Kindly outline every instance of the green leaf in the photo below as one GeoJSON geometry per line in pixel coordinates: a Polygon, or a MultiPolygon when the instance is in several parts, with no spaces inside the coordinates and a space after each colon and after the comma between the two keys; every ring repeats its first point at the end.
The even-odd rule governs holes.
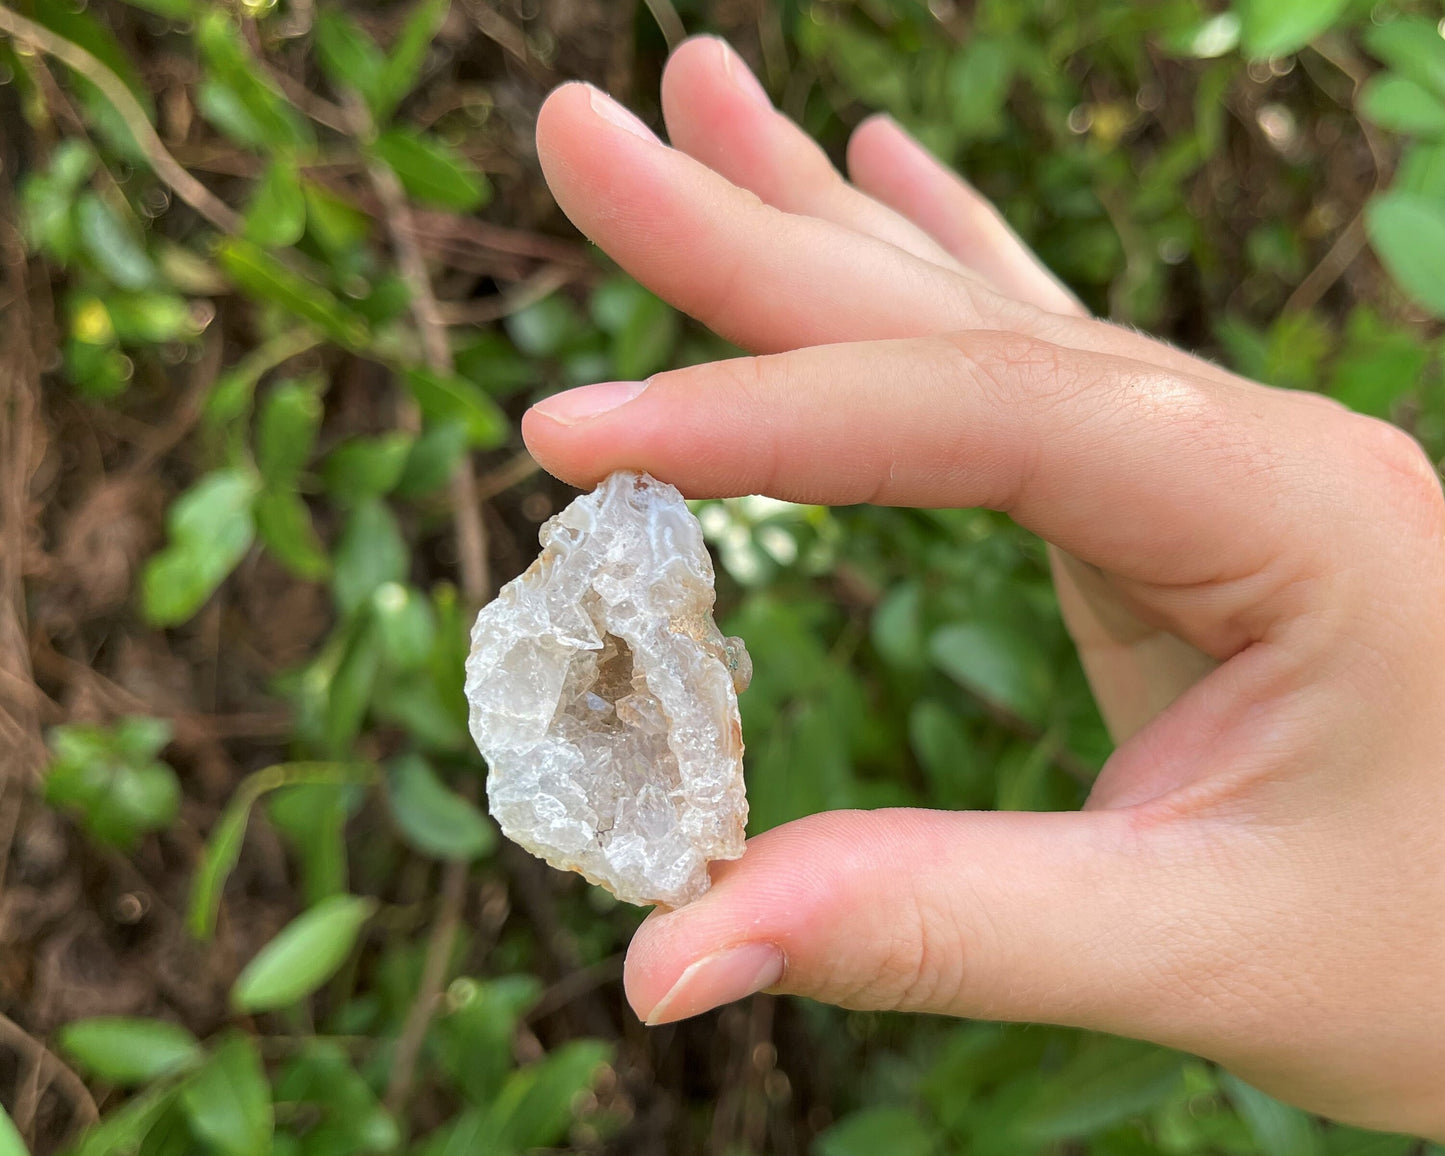
{"type": "Polygon", "coordinates": [[[481,1134],[501,1151],[520,1151],[553,1146],[564,1140],[575,1116],[573,1106],[579,1095],[590,1087],[611,1055],[611,1046],[599,1040],[581,1039],[563,1044],[538,1063],[515,1072],[509,1077],[491,1108],[487,1124],[481,1134]]]}
{"type": "Polygon", "coordinates": [[[107,792],[98,802],[90,816],[91,831],[98,837],[122,849],[129,849],[142,833],[167,828],[179,812],[181,792],[175,773],[168,765],[153,762],[129,768],[118,768],[107,792]]]}
{"type": "Polygon", "coordinates": [[[927,646],[922,617],[922,588],[919,582],[910,580],[899,583],[888,592],[873,613],[870,633],[874,647],[887,662],[903,670],[920,670],[927,664],[927,646]]]}
{"type": "Polygon", "coordinates": [[[663,368],[668,362],[680,331],[680,318],[674,309],[648,292],[639,301],[613,342],[612,353],[616,375],[622,380],[640,380],[663,368]]]}
{"type": "Polygon", "coordinates": [[[362,794],[358,787],[327,784],[303,784],[282,789],[272,795],[267,806],[267,817],[300,854],[304,895],[309,905],[346,891],[347,869],[345,826],[362,794]]]}
{"type": "Polygon", "coordinates": [[[8,1113],[0,1105],[0,1156],[29,1156],[29,1151],[19,1131],[15,1126],[8,1113]]]}
{"type": "Polygon", "coordinates": [[[1373,199],[1367,208],[1366,223],[1371,242],[1384,264],[1406,292],[1438,317],[1445,317],[1445,207],[1412,193],[1393,191],[1373,199]]]}
{"type": "Polygon", "coordinates": [[[225,882],[239,860],[252,805],[255,795],[243,785],[233,797],[211,832],[192,883],[187,926],[192,935],[199,939],[208,939],[213,934],[225,882]]]}
{"type": "Polygon", "coordinates": [[[955,55],[948,68],[947,85],[951,127],[965,140],[986,140],[999,136],[1006,128],[1005,106],[1016,75],[1017,64],[1010,39],[977,37],[971,39],[963,51],[955,55]]]}
{"type": "Polygon", "coordinates": [[[281,1071],[274,1088],[277,1102],[314,1105],[322,1119],[307,1135],[306,1156],[352,1156],[357,1153],[393,1153],[401,1142],[400,1130],[391,1115],[383,1108],[365,1079],[355,1069],[344,1052],[333,1042],[315,1039],[304,1042],[298,1055],[281,1071]]]}
{"type": "Polygon", "coordinates": [[[892,1156],[930,1156],[939,1150],[939,1138],[916,1114],[901,1108],[878,1107],[852,1113],[817,1137],[813,1149],[815,1156],[876,1156],[885,1152],[892,1156]]]}
{"type": "Polygon", "coordinates": [[[361,94],[373,114],[380,116],[378,94],[386,63],[384,55],[371,37],[351,18],[339,10],[327,9],[320,13],[315,22],[317,54],[323,73],[340,96],[353,89],[361,94]]]}
{"type": "Polygon", "coordinates": [[[1231,11],[1202,17],[1163,37],[1163,44],[1168,51],[1176,55],[1202,59],[1214,59],[1232,52],[1238,47],[1241,29],[1239,16],[1231,11]]]}
{"type": "Polygon", "coordinates": [[[171,1083],[163,1083],[147,1089],[110,1114],[100,1124],[87,1131],[74,1151],[75,1156],[118,1156],[137,1152],[144,1141],[163,1116],[175,1103],[177,1092],[171,1083]]]}
{"type": "Polygon", "coordinates": [[[196,10],[193,0],[125,0],[133,6],[178,23],[187,21],[194,17],[196,10]]]}
{"type": "Polygon", "coordinates": [[[225,882],[238,861],[251,809],[257,799],[268,792],[287,786],[306,784],[342,785],[369,782],[375,774],[370,764],[303,762],[276,765],[255,773],[244,780],[234,793],[210,835],[192,885],[186,920],[187,929],[197,938],[208,939],[213,933],[225,882]]]}
{"type": "Polygon", "coordinates": [[[388,780],[388,798],[393,817],[406,840],[421,853],[446,860],[473,860],[488,854],[495,846],[496,832],[472,802],[443,785],[425,759],[417,755],[406,755],[394,761],[388,780]]]}
{"type": "Polygon", "coordinates": [[[339,756],[345,753],[358,735],[373,697],[381,658],[374,625],[367,616],[362,616],[353,626],[341,659],[326,688],[324,739],[326,749],[339,756]]]}
{"type": "Polygon", "coordinates": [[[1365,33],[1365,44],[1370,51],[1398,74],[1438,98],[1445,99],[1445,41],[1440,37],[1436,21],[1415,17],[1406,17],[1371,26],[1365,33]]]}
{"type": "Polygon", "coordinates": [[[1445,203],[1445,144],[1430,142],[1416,142],[1405,149],[1391,191],[1415,194],[1432,203],[1445,203]]]}
{"type": "Polygon", "coordinates": [[[1086,1136],[1150,1110],[1168,1100],[1180,1085],[1183,1061],[1180,1055],[1149,1045],[1107,1038],[1086,1041],[1078,1057],[1040,1084],[1029,1102],[1011,1109],[1010,1131],[1024,1141],[1029,1150],[1039,1145],[1086,1136]]]}
{"type": "Polygon", "coordinates": [[[395,490],[399,496],[413,498],[428,495],[444,487],[455,473],[467,450],[469,435],[466,425],[460,421],[444,421],[429,425],[413,445],[395,490]]]}
{"type": "Polygon", "coordinates": [[[286,313],[308,321],[344,347],[355,348],[366,341],[369,328],[364,318],[343,306],[328,290],[290,270],[273,256],[246,240],[234,237],[222,240],[217,249],[218,262],[242,292],[255,299],[278,306],[286,313]]]}
{"type": "MultiPolygon", "coordinates": [[[[505,322],[507,332],[518,349],[530,358],[556,357],[569,342],[585,331],[585,323],[570,302],[563,295],[555,293],[510,315],[505,322]]],[[[600,309],[599,318],[606,318],[606,309],[599,303],[593,309],[600,309]]],[[[603,295],[600,288],[597,296],[603,295]]]]}
{"type": "Polygon", "coordinates": [[[142,575],[142,601],[147,620],[156,625],[174,625],[189,619],[220,585],[250,547],[254,534],[252,504],[259,480],[247,470],[221,470],[208,475],[175,502],[168,513],[169,546],[149,561],[142,575]]]}
{"type": "Polygon", "coordinates": [[[956,624],[937,630],[930,640],[929,650],[935,664],[964,687],[988,701],[1005,707],[1029,721],[1041,722],[1048,712],[1052,684],[1051,664],[1047,655],[1028,632],[1010,623],[995,619],[956,624]]]}
{"type": "Polygon", "coordinates": [[[197,22],[195,40],[205,66],[197,97],[198,107],[220,130],[241,144],[269,152],[289,152],[314,145],[314,136],[308,124],[256,66],[245,40],[235,22],[219,7],[207,9],[197,22]]]}
{"type": "Polygon", "coordinates": [[[61,1048],[94,1076],[123,1087],[143,1084],[193,1065],[202,1058],[203,1052],[195,1037],[182,1026],[158,1020],[124,1017],[99,1017],[70,1023],[61,1029],[58,1037],[61,1048]]]}
{"type": "Polygon", "coordinates": [[[1320,1133],[1311,1117],[1304,1112],[1279,1102],[1226,1072],[1221,1079],[1222,1085],[1248,1125],[1262,1151],[1272,1156],[1325,1156],[1320,1133]]]}
{"type": "Polygon", "coordinates": [[[389,582],[381,585],[373,592],[371,610],[382,652],[393,672],[409,672],[425,666],[431,656],[437,628],[431,604],[420,592],[399,582],[389,582]]]}
{"type": "Polygon", "coordinates": [[[465,427],[470,443],[477,448],[494,448],[505,442],[509,429],[509,423],[497,404],[473,382],[454,375],[446,376],[423,368],[415,367],[404,371],[404,381],[425,416],[432,422],[458,421],[465,427]]]}
{"type": "Polygon", "coordinates": [[[135,292],[116,292],[107,295],[103,306],[109,316],[116,338],[126,345],[156,344],[173,341],[193,341],[203,330],[190,301],[172,293],[139,291],[135,292]]]}
{"type": "Polygon", "coordinates": [[[306,202],[308,226],[311,236],[323,250],[334,257],[348,253],[366,239],[372,232],[372,221],[352,203],[312,181],[302,180],[302,191],[306,202]]]}
{"type": "Polygon", "coordinates": [[[295,490],[268,490],[262,492],[255,501],[254,512],[258,537],[280,564],[297,577],[310,582],[325,578],[331,571],[330,561],[314,526],[308,505],[295,490]]]}
{"type": "Polygon", "coordinates": [[[1402,1135],[1385,1134],[1346,1127],[1335,1127],[1326,1132],[1324,1150],[1327,1156],[1408,1156],[1415,1151],[1416,1140],[1402,1135]]]}
{"type": "Polygon", "coordinates": [[[1407,77],[1387,75],[1373,77],[1366,85],[1360,97],[1359,108],[1363,116],[1388,130],[1403,134],[1435,139],[1445,136],[1445,101],[1407,77]]]}
{"type": "Polygon", "coordinates": [[[270,1089],[256,1043],[250,1037],[233,1031],[225,1037],[202,1067],[183,1086],[181,1097],[192,1132],[215,1151],[228,1156],[262,1156],[270,1151],[273,1123],[270,1089]]]}
{"type": "Polygon", "coordinates": [[[433,679],[404,676],[391,678],[373,700],[371,710],[375,717],[403,728],[421,749],[439,752],[458,752],[466,749],[468,741],[465,710],[455,713],[433,679]]]}
{"type": "Polygon", "coordinates": [[[256,187],[244,218],[244,236],[255,244],[265,247],[283,247],[295,244],[304,233],[306,222],[306,204],[300,181],[299,168],[292,159],[276,159],[271,162],[256,187]]]}
{"type": "Polygon", "coordinates": [[[98,269],[117,285],[123,288],[137,290],[151,286],[156,278],[155,268],[147,252],[130,227],[110,205],[96,193],[86,192],[81,194],[76,203],[76,218],[80,239],[87,253],[98,269]]]}
{"type": "Polygon", "coordinates": [[[414,439],[410,433],[396,431],[374,437],[355,437],[342,442],[328,457],[321,470],[328,491],[339,504],[349,505],[388,494],[397,486],[411,452],[414,439]]]}
{"type": "Polygon", "coordinates": [[[326,899],[292,921],[245,966],[231,990],[231,1004],[237,1011],[254,1013],[288,1007],[314,992],[339,969],[354,947],[363,926],[377,908],[375,900],[345,895],[326,899]]]}
{"type": "Polygon", "coordinates": [[[321,338],[307,326],[302,325],[288,329],[250,352],[238,363],[220,376],[205,403],[204,411],[205,423],[210,430],[221,430],[250,412],[255,389],[262,377],[273,368],[321,343],[321,338]]]}
{"type": "Polygon", "coordinates": [[[256,459],[262,478],[272,487],[292,487],[310,459],[323,414],[320,396],[322,384],[317,378],[278,382],[268,393],[261,407],[256,430],[256,459]]]}
{"type": "Polygon", "coordinates": [[[913,751],[929,781],[938,804],[946,807],[972,809],[986,805],[992,776],[977,752],[967,729],[956,713],[934,699],[923,699],[916,703],[909,714],[909,739],[913,751]]]}
{"type": "Polygon", "coordinates": [[[177,814],[181,792],[173,769],[153,758],[170,738],[170,725],[163,720],[137,717],[124,719],[112,730],[77,723],[55,728],[48,737],[54,756],[45,780],[45,797],[49,803],[78,813],[92,838],[128,851],[142,834],[168,826],[177,814]]]}
{"type": "Polygon", "coordinates": [[[461,376],[475,383],[493,398],[505,398],[527,387],[538,384],[539,370],[533,362],[520,354],[515,346],[502,333],[491,330],[478,330],[464,338],[454,349],[456,369],[461,376]]]}
{"type": "Polygon", "coordinates": [[[1413,331],[1388,325],[1371,309],[1360,305],[1351,314],[1346,325],[1345,339],[1334,366],[1329,387],[1329,394],[1358,412],[1387,419],[1399,401],[1419,388],[1430,357],[1429,351],[1413,331]]]}
{"type": "Polygon", "coordinates": [[[378,82],[375,111],[378,118],[385,119],[413,88],[436,35],[450,8],[450,0],[420,0],[409,15],[394,43],[378,82]]]}
{"type": "Polygon", "coordinates": [[[1244,52],[1253,59],[1266,59],[1287,55],[1300,49],[1332,26],[1345,10],[1349,0],[1236,0],[1235,7],[1241,19],[1242,41],[1244,52]]]}
{"type": "Polygon", "coordinates": [[[410,563],[409,552],[393,514],[384,502],[375,498],[362,501],[353,509],[337,544],[334,556],[333,591],[340,611],[347,616],[354,613],[382,583],[404,580],[410,563]]]}
{"type": "Polygon", "coordinates": [[[25,176],[21,184],[22,221],[27,240],[33,248],[46,250],[53,259],[63,264],[68,263],[74,255],[76,236],[74,208],[77,194],[93,172],[97,162],[94,151],[87,143],[68,138],[56,146],[45,169],[25,176]]]}
{"type": "Polygon", "coordinates": [[[397,128],[381,133],[368,150],[393,170],[408,193],[418,201],[459,212],[469,211],[483,204],[490,197],[490,187],[484,175],[464,157],[438,138],[408,129],[397,128]]]}
{"type": "Polygon", "coordinates": [[[439,1062],[459,1091],[473,1104],[490,1104],[514,1065],[513,1042],[519,1021],[540,999],[543,989],[540,980],[526,973],[485,980],[461,978],[449,985],[445,1009],[438,1015],[435,1038],[439,1062]]]}

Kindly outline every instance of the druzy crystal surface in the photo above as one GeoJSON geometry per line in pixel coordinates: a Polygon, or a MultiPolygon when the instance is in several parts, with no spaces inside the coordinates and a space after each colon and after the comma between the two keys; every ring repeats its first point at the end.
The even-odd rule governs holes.
{"type": "Polygon", "coordinates": [[[491,813],[507,836],[555,867],[577,871],[629,903],[679,906],[700,897],[709,888],[708,862],[742,855],[747,814],[737,696],[751,676],[750,662],[740,640],[723,638],[713,619],[714,573],[699,524],[676,489],[645,474],[619,471],[543,526],[539,559],[480,612],[473,630],[466,682],[472,735],[489,765],[487,788],[491,813]]]}

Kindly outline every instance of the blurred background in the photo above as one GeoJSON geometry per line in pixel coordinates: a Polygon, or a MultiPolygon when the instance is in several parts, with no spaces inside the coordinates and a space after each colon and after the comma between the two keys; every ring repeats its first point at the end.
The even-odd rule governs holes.
{"type": "MultiPolygon", "coordinates": [[[[537,527],[571,497],[524,454],[515,423],[527,405],[555,389],[724,356],[733,351],[630,281],[578,237],[554,206],[534,160],[533,117],[548,88],[569,77],[597,82],[658,126],[657,81],[670,44],[698,30],[726,35],[785,109],[838,156],[851,125],[883,108],[976,182],[1089,306],[1283,387],[1319,390],[1411,429],[1437,457],[1445,450],[1438,316],[1445,315],[1445,43],[1439,3],[1339,0],[247,0],[9,0],[0,9],[0,587],[0,1153],[288,1154],[573,1152],[630,1154],[1407,1156],[1425,1145],[1323,1125],[1193,1058],[1085,1033],[859,1013],[764,996],[681,1025],[643,1030],[621,998],[622,952],[642,913],[501,843],[484,812],[482,765],[466,734],[461,668],[471,614],[535,555],[537,527]]],[[[752,648],[758,676],[743,703],[753,831],[834,807],[1066,808],[1079,805],[1110,747],[1060,622],[1040,543],[991,512],[813,508],[743,497],[697,506],[719,562],[721,619],[752,648]]]]}

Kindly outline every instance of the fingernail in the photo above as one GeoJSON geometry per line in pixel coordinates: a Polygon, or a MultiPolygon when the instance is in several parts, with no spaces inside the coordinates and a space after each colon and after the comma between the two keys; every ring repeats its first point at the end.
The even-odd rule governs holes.
{"type": "Polygon", "coordinates": [[[759,79],[731,46],[725,41],[719,38],[715,41],[720,47],[724,69],[740,92],[756,103],[771,110],[773,106],[771,99],[759,79]]]}
{"type": "Polygon", "coordinates": [[[653,1026],[690,1017],[774,986],[781,980],[784,969],[784,955],[777,946],[765,943],[751,943],[716,952],[691,964],[645,1018],[646,1025],[653,1026]]]}
{"type": "Polygon", "coordinates": [[[659,143],[657,136],[637,116],[597,88],[589,86],[591,106],[595,114],[617,127],[652,143],[659,143]]]}
{"type": "Polygon", "coordinates": [[[562,424],[571,425],[600,416],[636,398],[646,387],[647,381],[607,382],[579,387],[547,398],[532,407],[534,411],[562,424]]]}

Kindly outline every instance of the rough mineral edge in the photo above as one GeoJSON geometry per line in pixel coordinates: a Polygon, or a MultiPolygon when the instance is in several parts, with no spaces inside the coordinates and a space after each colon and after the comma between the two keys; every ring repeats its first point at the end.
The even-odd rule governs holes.
{"type": "Polygon", "coordinates": [[[487,787],[491,813],[507,836],[557,868],[577,871],[629,903],[680,906],[701,896],[709,888],[708,862],[741,857],[747,814],[737,693],[746,686],[752,668],[741,640],[724,638],[713,620],[714,572],[699,524],[676,489],[645,474],[618,472],[544,525],[539,559],[480,612],[473,629],[466,683],[472,736],[489,765],[487,787]]]}

